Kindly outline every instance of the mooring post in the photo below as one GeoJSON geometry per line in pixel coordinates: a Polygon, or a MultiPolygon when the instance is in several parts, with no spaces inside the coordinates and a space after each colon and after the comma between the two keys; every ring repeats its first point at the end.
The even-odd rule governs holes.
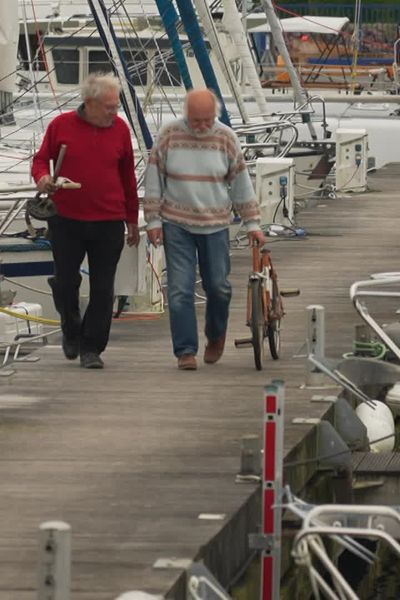
{"type": "Polygon", "coordinates": [[[39,530],[39,556],[38,579],[38,600],[70,600],[71,564],[71,528],[69,524],[61,521],[49,521],[41,524],[39,530]]]}

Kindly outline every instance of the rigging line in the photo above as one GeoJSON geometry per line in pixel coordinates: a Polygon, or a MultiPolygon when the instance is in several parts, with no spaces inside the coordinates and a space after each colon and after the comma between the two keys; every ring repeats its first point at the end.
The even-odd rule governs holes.
{"type": "MultiPolygon", "coordinates": [[[[172,87],[173,82],[168,69],[166,60],[172,53],[171,51],[163,52],[160,47],[158,41],[158,32],[153,32],[154,34],[152,40],[149,39],[147,45],[143,43],[140,37],[137,33],[133,23],[128,14],[126,12],[126,15],[137,40],[144,51],[151,46],[151,41],[153,41],[158,53],[159,59],[163,66],[163,68],[169,79],[170,84],[172,87]]],[[[154,70],[153,85],[156,85],[157,69],[156,67],[157,63],[156,54],[151,61],[146,61],[145,63],[146,71],[149,62],[152,69],[154,62],[154,70]]],[[[146,14],[146,23],[149,29],[152,30],[150,22],[146,14]]],[[[125,39],[129,49],[129,40],[125,34],[125,39]]],[[[159,69],[158,77],[162,76],[161,70],[159,69]]],[[[160,36],[162,40],[166,35],[165,33],[160,36]]],[[[146,92],[142,83],[143,93],[146,92]]],[[[125,29],[122,26],[122,31],[125,33],[125,29]]],[[[141,3],[140,5],[143,9],[141,3]]]]}
{"type": "Polygon", "coordinates": [[[230,90],[239,110],[240,116],[244,123],[248,123],[249,119],[240,88],[232,70],[231,65],[226,55],[223,51],[218,34],[207,3],[203,2],[203,0],[194,0],[194,4],[197,10],[198,15],[211,47],[220,66],[229,86],[230,90]]]}
{"type": "MultiPolygon", "coordinates": [[[[32,91],[35,87],[38,84],[35,83],[25,89],[24,90],[23,92],[18,95],[13,95],[13,99],[7,104],[5,105],[5,109],[12,108],[14,109],[16,104],[18,104],[21,99],[24,99],[25,95],[32,91]]],[[[37,83],[41,83],[42,82],[48,78],[48,74],[44,74],[41,78],[37,80],[37,83]]],[[[18,68],[12,73],[6,76],[8,77],[19,73],[19,72],[18,68]]],[[[48,72],[51,73],[55,70],[55,67],[48,72]]]]}
{"type": "Polygon", "coordinates": [[[207,87],[213,89],[220,101],[222,108],[221,121],[230,127],[230,120],[222,94],[213,68],[210,59],[200,26],[194,9],[191,3],[184,0],[176,0],[181,19],[192,46],[195,55],[207,87]]]}
{"type": "Polygon", "coordinates": [[[89,5],[95,18],[98,29],[104,44],[108,46],[115,54],[114,59],[119,67],[116,74],[120,80],[122,88],[121,98],[125,112],[135,133],[140,151],[144,160],[147,160],[148,152],[152,145],[152,138],[143,114],[140,103],[133,87],[126,86],[130,78],[129,73],[120,46],[119,47],[111,19],[104,4],[103,0],[88,0],[89,5]]]}
{"type": "MultiPolygon", "coordinates": [[[[23,2],[24,35],[25,37],[26,50],[28,61],[28,68],[30,76],[30,80],[32,85],[34,89],[33,96],[34,112],[36,117],[40,117],[39,106],[39,102],[37,86],[36,81],[36,74],[32,67],[32,62],[31,49],[29,39],[29,35],[27,25],[27,20],[25,0],[23,2]]],[[[40,121],[42,132],[44,132],[44,124],[41,118],[40,121]]]]}
{"type": "Polygon", "coordinates": [[[334,33],[339,36],[339,35],[345,39],[352,39],[352,33],[348,31],[344,31],[340,29],[339,30],[331,27],[325,24],[320,23],[311,18],[307,17],[273,2],[273,5],[275,9],[280,11],[286,14],[300,18],[313,24],[318,23],[322,27],[327,28],[327,35],[330,31],[334,33]]]}
{"type": "Polygon", "coordinates": [[[356,0],[355,5],[355,11],[354,28],[352,37],[353,51],[353,59],[351,71],[352,87],[352,92],[354,92],[356,86],[357,68],[359,48],[360,34],[361,8],[361,4],[360,0],[356,0]]]}
{"type": "MultiPolygon", "coordinates": [[[[141,40],[136,31],[134,27],[133,22],[131,26],[136,39],[140,42],[140,48],[146,51],[146,44],[141,43],[141,40]]],[[[116,64],[111,55],[109,51],[106,48],[105,51],[111,64],[116,68],[116,64]]],[[[154,127],[158,127],[158,124],[154,115],[152,111],[151,112],[152,119],[154,127]]],[[[134,56],[129,46],[129,41],[127,37],[126,39],[127,45],[130,52],[130,56],[133,58],[134,56]]],[[[132,81],[128,81],[126,82],[130,89],[134,90],[132,81]]],[[[144,62],[143,67],[146,70],[143,72],[147,72],[148,62],[144,62]]],[[[134,74],[128,65],[128,71],[130,74],[134,74]]],[[[137,76],[140,78],[140,71],[136,69],[137,76]]],[[[144,95],[145,91],[143,85],[141,85],[144,95]]],[[[132,22],[127,14],[128,22],[132,22]]],[[[151,44],[149,39],[148,46],[151,44]]],[[[123,32],[126,28],[122,28],[123,32]]]]}
{"type": "Polygon", "coordinates": [[[2,279],[12,284],[27,290],[46,295],[52,296],[52,292],[51,291],[43,290],[15,281],[5,276],[2,276],[2,279]]]}
{"type": "MultiPolygon", "coordinates": [[[[156,69],[153,70],[153,63],[151,62],[148,64],[153,72],[152,82],[152,86],[148,85],[146,94],[145,95],[144,106],[146,109],[150,108],[150,113],[152,117],[154,126],[158,126],[157,120],[151,108],[151,101],[152,87],[156,87],[157,82],[156,79],[156,69]]],[[[158,36],[162,40],[166,38],[167,33],[162,31],[160,37],[158,30],[153,40],[154,42],[162,61],[164,56],[169,56],[169,52],[162,52],[158,42],[158,36]]],[[[174,112],[171,102],[164,87],[162,84],[159,88],[160,93],[165,99],[171,111],[174,112]]],[[[149,29],[152,30],[152,26],[142,3],[139,3],[146,19],[146,23],[149,29]]],[[[129,23],[134,31],[134,27],[132,21],[126,10],[126,6],[124,4],[124,11],[129,23]]],[[[167,66],[164,60],[164,68],[169,77],[171,84],[172,82],[167,66]]],[[[175,100],[181,100],[175,92],[175,100]]],[[[140,42],[140,38],[135,31],[137,38],[140,42]]],[[[147,48],[142,43],[142,47],[147,48]]],[[[161,73],[157,76],[161,78],[161,73]]],[[[174,52],[168,51],[172,54],[174,52]]],[[[179,82],[179,87],[181,83],[179,82]]]]}
{"type": "MultiPolygon", "coordinates": [[[[23,131],[30,127],[30,126],[35,124],[38,120],[34,119],[33,120],[23,125],[22,125],[17,129],[7,133],[1,137],[2,142],[9,137],[21,131],[23,131]]],[[[75,99],[78,95],[78,94],[69,98],[64,102],[60,104],[61,109],[62,108],[68,104],[71,100],[75,99]]],[[[56,109],[52,108],[52,109],[42,115],[42,116],[47,117],[53,113],[56,109]]]]}
{"type": "Polygon", "coordinates": [[[48,75],[48,79],[51,90],[56,104],[61,114],[61,109],[58,105],[58,101],[53,84],[49,76],[49,69],[47,61],[46,54],[44,51],[43,39],[39,29],[38,22],[36,17],[36,13],[34,5],[34,0],[31,0],[32,13],[33,13],[35,29],[37,39],[43,63],[44,63],[46,72],[48,75]]]}
{"type": "MultiPolygon", "coordinates": [[[[12,136],[21,131],[24,131],[32,125],[36,123],[36,120],[32,120],[34,121],[31,121],[26,124],[22,125],[17,129],[10,132],[3,136],[2,137],[2,142],[9,137],[12,136]]],[[[45,117],[52,114],[55,110],[53,109],[47,113],[46,112],[43,116],[45,117]]],[[[62,109],[62,107],[69,103],[70,99],[64,103],[60,105],[62,109]]],[[[32,154],[27,158],[32,158],[32,154]]],[[[4,172],[8,171],[8,169],[6,169],[2,172],[4,172]]]]}
{"type": "Polygon", "coordinates": [[[183,45],[179,37],[178,29],[179,17],[171,0],[156,0],[157,7],[172,47],[186,91],[194,87],[193,86],[183,49],[183,45]]]}

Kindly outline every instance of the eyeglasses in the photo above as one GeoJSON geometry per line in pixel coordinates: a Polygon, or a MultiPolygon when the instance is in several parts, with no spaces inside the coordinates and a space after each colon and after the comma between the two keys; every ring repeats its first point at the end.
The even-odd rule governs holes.
{"type": "Polygon", "coordinates": [[[98,100],[98,104],[102,106],[107,112],[117,112],[121,107],[121,103],[113,104],[107,103],[101,102],[103,101],[98,100]]]}
{"type": "Polygon", "coordinates": [[[119,103],[117,104],[103,104],[104,109],[110,112],[118,111],[121,107],[121,104],[119,103]]]}

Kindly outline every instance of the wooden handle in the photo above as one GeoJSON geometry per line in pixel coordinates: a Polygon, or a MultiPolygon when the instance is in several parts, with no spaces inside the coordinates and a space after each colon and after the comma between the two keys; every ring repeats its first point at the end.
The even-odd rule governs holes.
{"type": "Polygon", "coordinates": [[[76,182],[71,181],[67,181],[65,182],[63,182],[60,186],[59,185],[60,189],[81,189],[81,184],[76,182]]]}
{"type": "Polygon", "coordinates": [[[54,169],[53,179],[55,182],[60,172],[63,160],[67,149],[67,145],[63,144],[60,147],[60,149],[54,169]]]}

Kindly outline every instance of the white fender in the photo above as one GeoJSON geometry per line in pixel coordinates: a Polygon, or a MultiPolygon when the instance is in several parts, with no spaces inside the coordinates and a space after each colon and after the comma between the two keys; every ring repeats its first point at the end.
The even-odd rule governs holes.
{"type": "Polygon", "coordinates": [[[390,409],[385,403],[376,400],[372,400],[373,408],[365,403],[360,404],[356,409],[356,414],[364,424],[367,430],[367,434],[370,444],[371,452],[389,452],[393,450],[395,442],[395,427],[393,415],[390,409]]]}
{"type": "Polygon", "coordinates": [[[385,398],[386,403],[390,408],[395,416],[400,416],[400,382],[396,382],[388,391],[385,398]]]}

